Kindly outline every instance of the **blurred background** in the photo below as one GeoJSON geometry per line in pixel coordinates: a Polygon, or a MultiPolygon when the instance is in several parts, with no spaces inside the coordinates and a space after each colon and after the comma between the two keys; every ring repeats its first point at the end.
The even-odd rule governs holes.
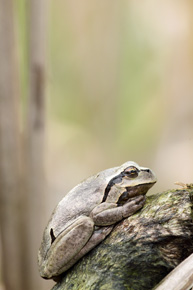
{"type": "Polygon", "coordinates": [[[69,0],[43,1],[7,0],[0,0],[0,132],[1,230],[1,289],[12,290],[33,290],[50,289],[53,283],[39,279],[37,264],[37,253],[43,230],[54,207],[68,191],[83,179],[106,168],[117,166],[129,160],[133,160],[143,166],[150,167],[157,174],[158,182],[151,190],[151,194],[171,188],[175,188],[174,182],[179,181],[185,183],[192,183],[193,165],[193,4],[191,0],[136,1],[132,0],[81,1],[69,0]]]}

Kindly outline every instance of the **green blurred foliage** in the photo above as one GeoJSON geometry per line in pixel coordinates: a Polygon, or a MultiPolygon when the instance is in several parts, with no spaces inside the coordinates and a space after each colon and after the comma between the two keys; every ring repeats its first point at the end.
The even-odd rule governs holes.
{"type": "MultiPolygon", "coordinates": [[[[112,20],[107,13],[97,20],[103,22],[106,35],[99,26],[101,34],[97,36],[95,27],[97,19],[93,19],[94,12],[87,7],[81,8],[87,11],[84,15],[86,24],[82,26],[84,30],[78,31],[77,17],[79,7],[77,7],[77,16],[74,8],[68,5],[68,1],[60,2],[52,1],[49,20],[49,41],[48,45],[49,51],[49,110],[50,116],[64,123],[71,123],[75,126],[84,128],[94,138],[99,139],[103,147],[111,154],[116,151],[120,151],[124,155],[131,151],[141,154],[155,145],[157,130],[161,123],[157,109],[160,105],[159,94],[160,85],[159,80],[159,65],[154,47],[153,40],[147,33],[144,23],[136,22],[129,10],[124,11],[127,5],[120,4],[118,13],[114,10],[109,10],[114,16],[115,24],[118,28],[118,32],[112,28],[106,29],[107,22],[112,20]],[[104,63],[109,54],[114,54],[115,61],[104,63]],[[119,48],[110,47],[104,48],[108,37],[110,42],[119,48]],[[82,49],[80,42],[81,36],[86,46],[83,52],[77,49],[82,49]],[[93,81],[93,90],[90,86],[89,81],[93,81]],[[105,76],[108,80],[105,88],[105,76]],[[79,31],[83,35],[78,35],[79,31]],[[111,84],[111,79],[115,82],[111,84]],[[110,77],[111,73],[115,76],[110,77]]],[[[92,2],[93,8],[97,7],[92,2]]],[[[96,11],[99,17],[100,13],[96,11]]]]}

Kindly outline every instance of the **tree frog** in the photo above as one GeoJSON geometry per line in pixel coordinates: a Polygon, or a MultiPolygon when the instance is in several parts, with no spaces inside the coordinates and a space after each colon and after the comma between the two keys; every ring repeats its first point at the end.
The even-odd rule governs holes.
{"type": "Polygon", "coordinates": [[[59,202],[52,215],[44,232],[42,241],[38,255],[38,261],[40,274],[43,278],[50,279],[56,279],[60,275],[71,267],[82,257],[102,241],[112,230],[115,224],[123,219],[128,217],[143,207],[145,200],[145,195],[149,189],[156,182],[156,178],[153,172],[147,168],[141,167],[134,162],[130,161],[118,167],[111,168],[103,171],[87,179],[75,187],[59,202]]]}

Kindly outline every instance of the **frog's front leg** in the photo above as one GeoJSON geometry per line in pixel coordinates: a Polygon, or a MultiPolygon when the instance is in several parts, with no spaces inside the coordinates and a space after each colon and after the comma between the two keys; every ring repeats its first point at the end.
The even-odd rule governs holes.
{"type": "Polygon", "coordinates": [[[91,216],[95,224],[96,225],[100,226],[104,226],[111,225],[117,222],[122,220],[124,218],[128,217],[133,214],[138,210],[143,207],[143,206],[145,202],[145,196],[141,195],[138,196],[130,199],[124,205],[120,206],[119,206],[115,203],[105,203],[107,202],[102,203],[96,207],[94,209],[91,214],[91,216]]]}
{"type": "MultiPolygon", "coordinates": [[[[40,272],[41,276],[48,279],[59,275],[67,269],[69,261],[83,248],[92,235],[94,230],[94,223],[91,218],[85,216],[81,216],[76,219],[73,223],[57,236],[56,239],[54,236],[53,242],[50,247],[42,263],[40,261],[40,272]]],[[[51,229],[52,235],[54,235],[54,229],[55,228],[51,229]]]]}

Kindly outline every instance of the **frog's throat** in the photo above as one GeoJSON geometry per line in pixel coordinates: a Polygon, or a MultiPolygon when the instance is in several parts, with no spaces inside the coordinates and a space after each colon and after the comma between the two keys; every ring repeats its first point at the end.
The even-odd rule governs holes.
{"type": "Polygon", "coordinates": [[[130,198],[141,195],[145,195],[150,188],[155,184],[155,182],[151,182],[151,183],[140,184],[135,186],[127,187],[126,186],[126,191],[123,192],[119,198],[117,202],[118,205],[121,205],[127,202],[130,198]]]}

